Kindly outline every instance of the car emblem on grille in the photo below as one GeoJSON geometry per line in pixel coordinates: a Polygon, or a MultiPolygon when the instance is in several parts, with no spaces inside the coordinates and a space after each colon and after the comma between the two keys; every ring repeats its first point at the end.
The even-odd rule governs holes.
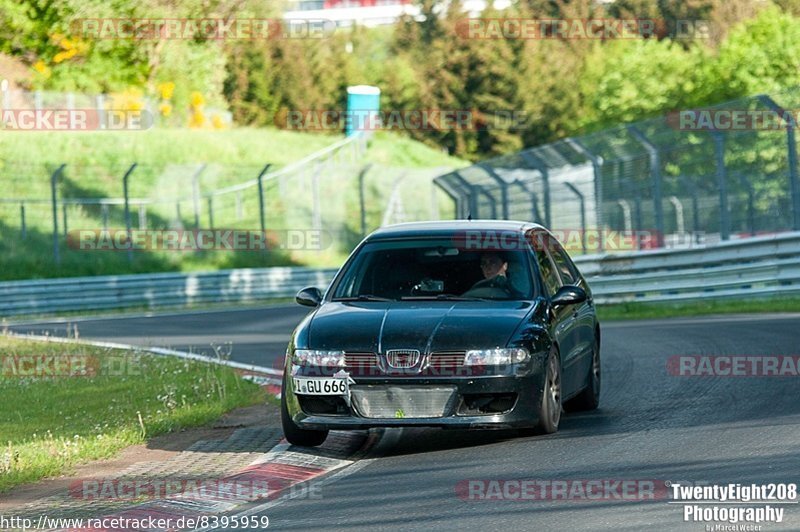
{"type": "Polygon", "coordinates": [[[399,369],[406,368],[411,368],[417,365],[420,358],[420,354],[419,350],[411,350],[398,349],[387,351],[386,358],[387,362],[390,367],[399,369]]]}

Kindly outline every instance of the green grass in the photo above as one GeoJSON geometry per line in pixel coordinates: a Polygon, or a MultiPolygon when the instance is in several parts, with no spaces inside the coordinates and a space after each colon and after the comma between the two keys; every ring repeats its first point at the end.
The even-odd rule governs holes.
{"type": "Polygon", "coordinates": [[[265,399],[263,391],[253,383],[242,380],[228,367],[152,355],[115,351],[85,346],[35,342],[0,336],[0,436],[0,494],[20,484],[65,473],[73,466],[86,461],[111,457],[127,446],[141,443],[154,436],[183,428],[207,424],[233,408],[254,404],[265,399]],[[67,360],[63,357],[76,357],[74,362],[58,376],[40,377],[27,374],[28,365],[19,363],[27,355],[43,360],[67,360]],[[75,376],[82,364],[97,370],[95,376],[75,376]]]}
{"type": "MultiPolygon", "coordinates": [[[[55,132],[25,133],[0,131],[0,199],[41,198],[45,202],[25,204],[27,233],[22,239],[19,202],[0,202],[0,255],[3,259],[0,280],[169,271],[190,271],[285,265],[337,265],[360,237],[358,174],[365,164],[373,164],[365,180],[369,231],[379,225],[395,183],[402,178],[404,207],[410,219],[427,217],[431,205],[430,180],[440,169],[461,166],[467,163],[412,140],[387,132],[377,132],[371,139],[363,158],[355,162],[348,148],[334,165],[320,168],[320,203],[323,228],[331,233],[333,244],[322,252],[274,250],[268,252],[136,252],[130,263],[126,253],[77,251],[66,246],[64,236],[60,236],[60,266],[53,259],[49,174],[62,163],[68,164],[58,183],[59,198],[122,197],[122,176],[133,161],[139,163],[129,180],[130,197],[169,201],[146,208],[148,229],[193,228],[192,176],[202,163],[208,163],[199,180],[200,194],[254,179],[267,161],[280,168],[343,138],[339,136],[247,128],[222,131],[199,131],[176,129],[158,129],[142,132],[105,132],[83,133],[55,132]],[[177,205],[173,198],[184,198],[177,205]]],[[[313,226],[309,171],[287,179],[267,181],[264,189],[267,229],[307,229],[313,226]]],[[[215,198],[213,206],[214,228],[259,229],[258,202],[255,186],[241,193],[215,198]]],[[[68,230],[103,228],[103,210],[97,205],[67,207],[68,230]]],[[[124,207],[113,204],[106,212],[109,228],[125,228],[124,207]]],[[[204,229],[211,225],[206,199],[201,200],[199,226],[204,229]]],[[[135,206],[131,214],[133,227],[138,228],[139,212],[135,206]]],[[[63,210],[58,211],[59,230],[63,233],[63,210]]],[[[449,202],[443,197],[438,199],[445,211],[449,202]]]]}
{"type": "Polygon", "coordinates": [[[609,305],[597,305],[598,318],[602,321],[646,319],[657,319],[671,317],[687,317],[708,315],[731,314],[800,312],[800,298],[771,298],[767,299],[701,301],[676,304],[670,303],[629,303],[609,305]]]}

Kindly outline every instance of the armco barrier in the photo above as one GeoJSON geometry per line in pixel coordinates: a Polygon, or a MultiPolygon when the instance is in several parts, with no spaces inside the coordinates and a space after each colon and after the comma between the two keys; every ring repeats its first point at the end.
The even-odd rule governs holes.
{"type": "MultiPolygon", "coordinates": [[[[757,237],[700,248],[674,250],[662,250],[576,257],[576,262],[588,278],[598,303],[679,301],[800,294],[800,233],[787,233],[779,235],[757,237]]],[[[203,273],[170,273],[90,277],[0,283],[0,318],[71,311],[136,308],[184,307],[205,303],[238,303],[259,302],[292,297],[300,289],[307,286],[327,287],[335,273],[335,269],[287,268],[227,270],[203,273]]]]}

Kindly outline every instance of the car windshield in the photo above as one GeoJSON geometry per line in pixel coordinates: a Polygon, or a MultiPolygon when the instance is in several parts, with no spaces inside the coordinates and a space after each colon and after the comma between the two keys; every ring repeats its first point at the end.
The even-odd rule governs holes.
{"type": "Polygon", "coordinates": [[[524,249],[504,250],[470,250],[454,245],[452,240],[417,239],[413,240],[396,240],[367,243],[347,266],[334,292],[333,300],[405,300],[428,299],[453,300],[524,300],[533,298],[532,279],[527,254],[524,249]]]}

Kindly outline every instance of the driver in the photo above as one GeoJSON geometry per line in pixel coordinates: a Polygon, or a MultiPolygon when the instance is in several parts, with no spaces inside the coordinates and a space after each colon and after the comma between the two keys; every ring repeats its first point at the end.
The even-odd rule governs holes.
{"type": "Polygon", "coordinates": [[[496,253],[489,253],[481,255],[480,266],[484,276],[483,280],[479,281],[472,286],[468,292],[472,292],[479,289],[500,290],[511,296],[514,292],[506,275],[508,267],[508,262],[500,255],[496,253]]]}

